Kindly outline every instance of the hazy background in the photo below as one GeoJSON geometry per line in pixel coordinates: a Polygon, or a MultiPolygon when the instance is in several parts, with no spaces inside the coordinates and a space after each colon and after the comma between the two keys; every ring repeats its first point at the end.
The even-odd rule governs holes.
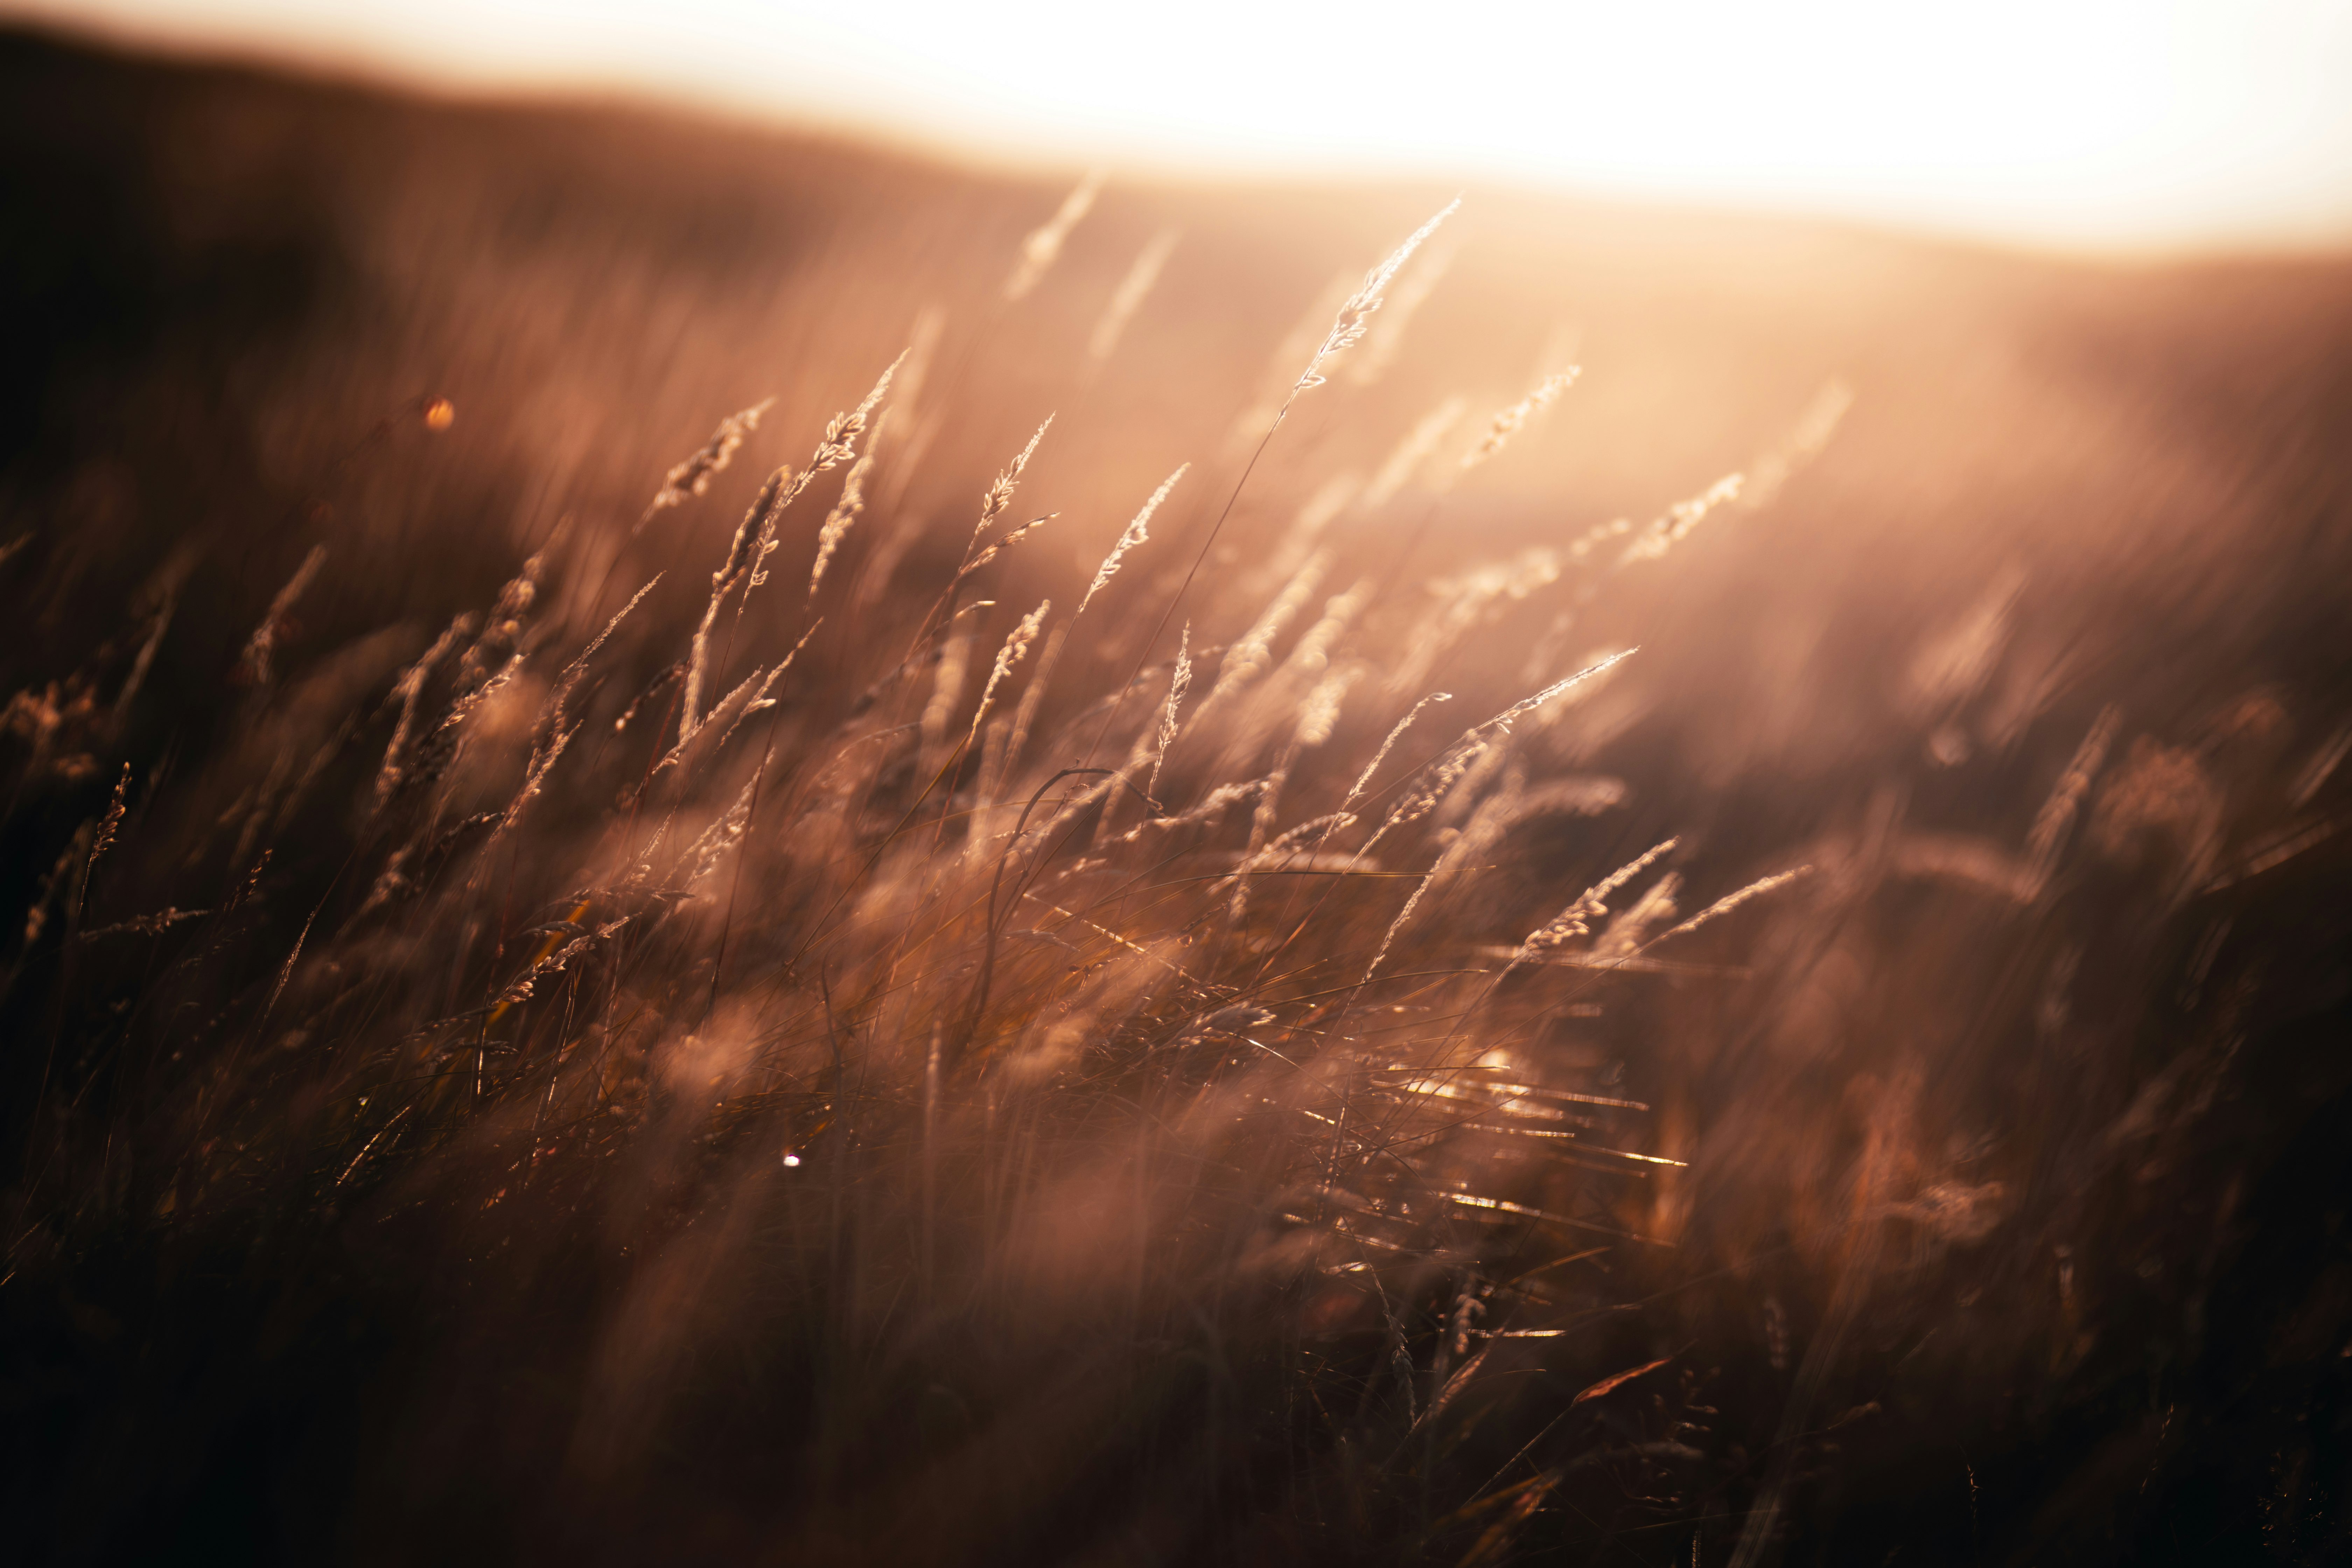
{"type": "Polygon", "coordinates": [[[843,127],[970,157],[1280,174],[1406,173],[1846,216],[2011,241],[2126,250],[2330,245],[2352,237],[2352,7],[2331,0],[1988,0],[1967,5],[1870,4],[1870,0],[1681,0],[1479,6],[1204,0],[1181,6],[1100,5],[1061,0],[884,0],[840,7],[804,0],[347,0],[340,5],[286,0],[15,0],[0,9],[158,47],[225,50],[448,89],[620,94],[805,127],[843,127]]]}

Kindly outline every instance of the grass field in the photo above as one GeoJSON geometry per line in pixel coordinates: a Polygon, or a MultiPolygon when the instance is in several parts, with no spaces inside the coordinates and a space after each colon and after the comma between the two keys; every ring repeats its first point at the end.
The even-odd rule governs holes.
{"type": "Polygon", "coordinates": [[[107,56],[18,35],[0,40],[0,300],[16,351],[0,393],[0,1270],[9,1554],[34,1562],[1363,1563],[2332,1562],[2352,1548],[2352,1076],[2347,840],[2352,743],[2352,263],[2318,258],[2094,265],[1816,225],[1449,189],[1051,181],[611,106],[483,106],[107,56]]]}

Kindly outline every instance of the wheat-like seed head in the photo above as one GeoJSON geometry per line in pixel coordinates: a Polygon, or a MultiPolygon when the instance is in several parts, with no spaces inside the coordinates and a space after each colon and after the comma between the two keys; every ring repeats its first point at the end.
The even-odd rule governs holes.
{"type": "Polygon", "coordinates": [[[985,548],[959,573],[958,581],[977,572],[988,565],[1004,551],[1019,543],[1035,531],[1057,517],[1059,513],[1048,513],[1032,520],[1009,531],[985,548]]]}
{"type": "Polygon", "coordinates": [[[1511,961],[1515,965],[1531,961],[1575,938],[1590,935],[1591,921],[1609,912],[1605,899],[1676,846],[1677,839],[1670,837],[1592,885],[1547,923],[1530,933],[1511,961]]]}
{"type": "Polygon", "coordinates": [[[1043,437],[1054,421],[1054,416],[1048,416],[1024,447],[995,479],[983,495],[981,514],[972,537],[972,545],[976,547],[981,538],[1010,505],[1022,476],[1043,437]]]}
{"type": "Polygon", "coordinates": [[[1456,247],[1449,245],[1430,246],[1418,257],[1418,264],[1401,270],[1383,305],[1385,325],[1381,334],[1370,340],[1351,362],[1348,379],[1352,384],[1370,387],[1379,382],[1395,360],[1412,321],[1451,268],[1456,247]]]}
{"type": "Polygon", "coordinates": [[[1678,873],[1669,871],[1663,874],[1635,902],[1614,914],[1593,943],[1591,955],[1596,962],[1607,963],[1633,958],[1647,944],[1650,931],[1675,919],[1678,911],[1676,900],[1682,880],[1678,873]]]}
{"type": "Polygon", "coordinates": [[[728,595],[752,569],[764,552],[765,540],[790,491],[789,470],[781,468],[765,481],[732,538],[727,553],[711,579],[711,591],[698,626],[691,637],[679,714],[678,742],[682,745],[692,737],[701,721],[700,701],[709,675],[709,647],[715,626],[728,595]]]}
{"type": "Polygon", "coordinates": [[[1774,890],[1810,874],[1814,868],[1805,865],[1762,878],[1717,900],[1658,938],[1660,942],[1688,933],[1735,910],[1751,900],[1774,890]]]}
{"type": "MultiPolygon", "coordinates": [[[[869,418],[886,395],[897,373],[914,351],[909,347],[889,363],[860,404],[830,420],[807,467],[796,476],[781,467],[771,479],[755,510],[759,511],[757,547],[747,564],[751,575],[745,594],[767,582],[766,560],[781,546],[776,533],[782,517],[817,476],[855,457],[857,438],[866,432],[869,418]]],[[[812,591],[822,570],[821,566],[813,574],[812,591]]],[[[830,553],[821,539],[820,552],[830,553]]]]}
{"type": "Polygon", "coordinates": [[[776,532],[782,515],[819,474],[855,456],[856,437],[864,433],[869,416],[887,394],[893,377],[912,351],[905,350],[890,363],[860,405],[829,421],[808,467],[796,475],[782,466],[767,479],[739,527],[719,568],[712,575],[712,591],[699,626],[692,639],[680,711],[679,742],[689,740],[701,721],[699,705],[707,679],[711,635],[726,597],[740,582],[745,584],[737,613],[739,623],[752,590],[768,580],[764,563],[780,545],[776,532]]]}
{"type": "Polygon", "coordinates": [[[1271,422],[1277,422],[1289,401],[1297,395],[1297,367],[1310,359],[1326,338],[1332,317],[1357,288],[1357,279],[1350,269],[1334,273],[1309,301],[1271,353],[1255,395],[1235,417],[1229,429],[1228,441],[1238,445],[1262,437],[1271,422]]]}
{"type": "Polygon", "coordinates": [[[1026,654],[1051,609],[1051,602],[1045,600],[1015,626],[998,652],[978,704],[967,739],[967,746],[975,736],[989,710],[997,688],[1026,654]]]}
{"type": "Polygon", "coordinates": [[[1055,262],[1070,232],[1089,210],[1105,183],[1105,174],[1098,171],[1088,174],[1069,194],[1048,221],[1024,237],[1018,259],[1004,286],[1003,298],[1008,303],[1016,302],[1030,293],[1055,262]]]}
{"type": "Polygon", "coordinates": [[[1508,735],[1511,723],[1587,679],[1598,675],[1639,650],[1628,649],[1601,660],[1547,687],[1465,731],[1459,741],[1435,762],[1420,785],[1404,796],[1360,851],[1367,854],[1392,830],[1411,825],[1429,814],[1465,773],[1486,755],[1495,742],[1486,738],[1489,731],[1508,735]]]}
{"type": "Polygon", "coordinates": [[[526,661],[525,654],[515,653],[498,669],[454,700],[436,727],[436,733],[445,733],[457,729],[485,703],[513,679],[526,661]]]}
{"type": "Polygon", "coordinates": [[[1091,600],[1118,571],[1125,554],[1137,545],[1149,541],[1148,524],[1154,513],[1189,468],[1188,463],[1181,465],[1158,487],[1123,532],[1111,551],[1103,561],[1073,616],[1082,615],[1091,600]]]}
{"type": "Polygon", "coordinates": [[[1432,764],[1420,785],[1406,794],[1359,852],[1368,855],[1391,830],[1409,826],[1429,814],[1469,769],[1486,755],[1492,745],[1472,731],[1432,764]]]}
{"type": "Polygon", "coordinates": [[[1531,418],[1572,385],[1580,374],[1580,367],[1573,367],[1549,377],[1520,401],[1496,413],[1480,441],[1461,459],[1460,467],[1466,471],[1492,459],[1531,418]]]}
{"type": "Polygon", "coordinates": [[[1486,727],[1507,731],[1513,721],[1583,682],[1606,671],[1638,651],[1638,647],[1631,647],[1606,657],[1564,679],[1516,703],[1488,721],[1486,727]]]}
{"type": "Polygon", "coordinates": [[[1458,196],[1428,220],[1367,275],[1363,284],[1343,302],[1330,330],[1292,389],[1292,396],[1324,383],[1321,368],[1334,356],[1360,341],[1367,331],[1370,316],[1380,309],[1385,290],[1412,254],[1461,205],[1458,196]]]}
{"type": "Polygon", "coordinates": [[[1373,978],[1385,961],[1397,938],[1410,921],[1420,903],[1441,871],[1447,865],[1448,856],[1442,853],[1414,887],[1405,904],[1387,928],[1376,952],[1364,971],[1363,981],[1368,982],[1373,978]]]}
{"type": "Polygon", "coordinates": [[[1711,511],[1738,498],[1744,480],[1737,472],[1721,479],[1699,495],[1674,505],[1631,542],[1620,557],[1619,566],[1662,557],[1675,545],[1683,542],[1711,511]]]}
{"type": "Polygon", "coordinates": [[[721,421],[706,445],[667,471],[663,483],[631,531],[634,538],[659,511],[673,508],[706,492],[712,479],[728,466],[761,417],[776,401],[771,396],[721,421]]]}
{"type": "Polygon", "coordinates": [[[626,915],[596,928],[593,933],[576,938],[532,964],[525,973],[495,998],[491,1010],[507,1007],[530,998],[539,981],[564,971],[572,961],[610,939],[636,917],[626,915]]]}
{"type": "Polygon", "coordinates": [[[1192,669],[1189,648],[1190,624],[1187,620],[1180,635],[1180,649],[1172,670],[1171,689],[1163,709],[1158,731],[1156,757],[1146,794],[1156,800],[1159,779],[1170,748],[1177,735],[1181,708],[1191,681],[1192,669]]]}
{"type": "Polygon", "coordinates": [[[1452,700],[1452,693],[1433,692],[1423,697],[1389,731],[1349,791],[1340,808],[1344,811],[1360,799],[1382,763],[1397,742],[1417,719],[1423,710],[1433,703],[1452,700]]]}
{"type": "Polygon", "coordinates": [[[813,601],[839,543],[862,513],[865,502],[865,486],[875,459],[871,448],[854,464],[845,480],[841,495],[821,526],[807,593],[808,598],[813,601]]]}
{"type": "Polygon", "coordinates": [[[112,793],[108,808],[98,826],[84,863],[82,884],[86,900],[90,873],[113,842],[127,814],[127,795],[133,774],[131,764],[126,761],[112,793]]]}
{"type": "Polygon", "coordinates": [[[912,347],[903,350],[882,373],[861,404],[830,421],[810,466],[813,471],[824,471],[855,456],[855,441],[866,429],[870,417],[887,394],[893,378],[913,352],[912,347]]]}
{"type": "Polygon", "coordinates": [[[378,809],[387,803],[400,784],[404,773],[406,749],[415,727],[417,706],[426,678],[458,641],[471,635],[475,623],[471,614],[460,614],[420,658],[403,673],[392,690],[401,704],[401,711],[376,779],[375,803],[378,809]]]}

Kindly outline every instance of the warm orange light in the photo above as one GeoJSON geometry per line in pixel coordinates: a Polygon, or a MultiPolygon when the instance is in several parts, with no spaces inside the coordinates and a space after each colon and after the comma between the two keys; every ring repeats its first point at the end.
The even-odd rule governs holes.
{"type": "Polygon", "coordinates": [[[803,0],[76,0],[59,19],[104,18],[143,36],[256,47],[481,87],[622,88],[772,116],[835,121],[1006,153],[1252,167],[1394,169],[1536,179],[1690,198],[1830,210],[2021,237],[2114,244],[2338,238],[2352,229],[2352,7],[2325,0],[1979,0],[1964,7],[1850,0],[1613,0],[1477,7],[1228,0],[1147,7],[1042,0],[876,0],[845,8],[803,0]]]}

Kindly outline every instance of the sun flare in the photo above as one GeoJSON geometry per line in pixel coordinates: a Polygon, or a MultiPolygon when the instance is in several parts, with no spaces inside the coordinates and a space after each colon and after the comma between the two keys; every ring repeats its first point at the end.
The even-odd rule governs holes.
{"type": "Polygon", "coordinates": [[[34,9],[205,47],[263,47],[351,68],[471,84],[649,93],[750,115],[839,124],[992,155],[1223,169],[1425,171],[1451,177],[1496,176],[1677,199],[1793,207],[2021,239],[2110,247],[2326,239],[2352,225],[2352,6],[2315,0],[1987,0],[1964,7],[1810,0],[1767,6],[1727,0],[1452,7],[1390,3],[1337,8],[1293,0],[1202,0],[1181,8],[1082,5],[1071,0],[888,0],[843,8],[805,0],[588,0],[555,6],[540,0],[216,0],[199,7],[176,0],[34,0],[34,9]]]}

